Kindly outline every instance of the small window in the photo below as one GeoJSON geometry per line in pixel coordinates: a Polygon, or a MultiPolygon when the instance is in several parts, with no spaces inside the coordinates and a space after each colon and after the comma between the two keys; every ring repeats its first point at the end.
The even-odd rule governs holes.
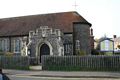
{"type": "Polygon", "coordinates": [[[70,45],[65,45],[66,48],[64,49],[66,49],[66,53],[70,53],[70,45]]]}
{"type": "Polygon", "coordinates": [[[21,41],[19,39],[15,39],[17,40],[14,40],[14,52],[16,53],[20,53],[21,51],[21,41]]]}
{"type": "Polygon", "coordinates": [[[8,52],[9,50],[9,44],[8,39],[4,39],[0,40],[0,51],[4,52],[8,52]]]}
{"type": "Polygon", "coordinates": [[[80,41],[78,40],[76,40],[76,49],[79,50],[80,48],[80,41]]]}
{"type": "Polygon", "coordinates": [[[64,44],[64,49],[65,55],[70,55],[72,52],[72,44],[64,44]]]}

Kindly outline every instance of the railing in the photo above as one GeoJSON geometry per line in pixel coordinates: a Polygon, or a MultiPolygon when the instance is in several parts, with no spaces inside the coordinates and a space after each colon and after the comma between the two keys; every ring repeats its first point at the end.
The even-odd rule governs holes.
{"type": "Polygon", "coordinates": [[[42,69],[45,70],[75,70],[88,71],[86,70],[91,71],[120,71],[120,56],[102,56],[104,55],[100,56],[44,56],[46,55],[42,56],[42,69]]]}
{"type": "Polygon", "coordinates": [[[16,56],[0,56],[0,68],[14,69],[28,69],[29,67],[29,58],[28,57],[16,56]]]}

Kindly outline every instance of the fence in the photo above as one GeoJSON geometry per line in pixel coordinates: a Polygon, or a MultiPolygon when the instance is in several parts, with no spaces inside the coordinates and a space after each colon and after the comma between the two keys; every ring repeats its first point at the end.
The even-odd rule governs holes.
{"type": "Polygon", "coordinates": [[[120,56],[42,56],[42,69],[45,70],[73,70],[88,71],[86,70],[91,71],[120,71],[120,56]]]}
{"type": "Polygon", "coordinates": [[[0,68],[14,69],[29,69],[29,58],[28,57],[16,56],[0,56],[0,68]]]}

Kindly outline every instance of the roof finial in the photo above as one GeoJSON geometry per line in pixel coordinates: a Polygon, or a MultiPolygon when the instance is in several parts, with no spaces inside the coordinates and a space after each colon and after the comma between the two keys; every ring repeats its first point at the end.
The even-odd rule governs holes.
{"type": "Polygon", "coordinates": [[[105,39],[107,37],[105,33],[104,36],[105,39]]]}
{"type": "Polygon", "coordinates": [[[73,6],[75,7],[75,10],[77,10],[77,6],[78,6],[76,2],[76,0],[75,1],[75,2],[73,6]]]}

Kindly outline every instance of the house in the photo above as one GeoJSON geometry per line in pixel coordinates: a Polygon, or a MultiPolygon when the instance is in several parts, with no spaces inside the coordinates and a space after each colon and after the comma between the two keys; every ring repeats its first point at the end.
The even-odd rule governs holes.
{"type": "Polygon", "coordinates": [[[16,55],[26,56],[35,57],[39,59],[38,61],[41,62],[41,57],[43,55],[56,55],[60,56],[67,55],[76,55],[76,50],[84,51],[87,54],[85,55],[90,55],[91,53],[91,41],[93,38],[92,32],[90,32],[91,26],[91,24],[81,16],[81,15],[74,11],[69,12],[53,13],[47,14],[33,15],[27,16],[17,17],[0,19],[0,51],[5,52],[11,52],[15,54],[16,55]],[[92,39],[91,37],[92,35],[92,39]]]}
{"type": "Polygon", "coordinates": [[[106,38],[100,40],[100,51],[107,52],[113,52],[114,48],[114,41],[109,38],[106,37],[106,38]]]}
{"type": "Polygon", "coordinates": [[[115,52],[120,52],[120,37],[115,37],[113,38],[114,42],[114,48],[115,52]]]}
{"type": "Polygon", "coordinates": [[[113,38],[109,38],[105,36],[106,37],[103,37],[96,41],[96,50],[98,50],[101,54],[110,55],[114,54],[114,42],[113,38]]]}

